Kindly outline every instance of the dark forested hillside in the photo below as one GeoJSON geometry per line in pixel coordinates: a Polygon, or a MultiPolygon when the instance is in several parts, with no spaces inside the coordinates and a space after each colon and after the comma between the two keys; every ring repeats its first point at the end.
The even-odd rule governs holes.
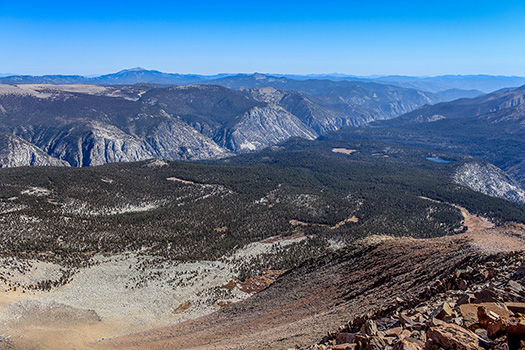
{"type": "Polygon", "coordinates": [[[484,158],[509,173],[524,186],[525,182],[525,87],[514,89],[507,89],[491,94],[472,99],[463,99],[447,103],[442,103],[432,106],[426,106],[398,118],[386,121],[376,122],[364,128],[348,128],[323,136],[322,139],[377,139],[445,151],[467,154],[484,158]]]}
{"type": "Polygon", "coordinates": [[[217,258],[247,243],[278,235],[307,235],[309,239],[295,254],[304,259],[332,241],[348,242],[372,234],[425,237],[453,234],[463,230],[461,213],[452,203],[465,207],[472,212],[490,217],[497,222],[516,221],[525,223],[525,207],[477,193],[453,182],[451,176],[457,167],[473,159],[469,157],[433,154],[455,160],[444,165],[426,160],[428,151],[383,143],[362,141],[327,142],[292,140],[261,152],[202,164],[154,160],[136,163],[123,163],[86,168],[38,167],[0,169],[0,230],[2,251],[30,254],[49,250],[60,256],[90,252],[118,252],[128,250],[141,250],[153,254],[184,260],[217,258]]]}

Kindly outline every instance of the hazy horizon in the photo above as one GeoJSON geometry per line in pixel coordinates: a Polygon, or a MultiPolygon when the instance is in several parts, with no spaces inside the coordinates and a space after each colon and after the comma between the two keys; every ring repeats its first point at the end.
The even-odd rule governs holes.
{"type": "Polygon", "coordinates": [[[327,73],[321,72],[312,72],[303,74],[282,72],[262,72],[258,71],[248,72],[219,72],[207,74],[196,72],[183,73],[175,71],[163,71],[155,68],[133,67],[131,68],[126,68],[115,71],[101,73],[95,74],[91,73],[83,74],[69,74],[53,73],[53,72],[41,74],[9,73],[0,72],[0,77],[13,76],[35,76],[58,75],[82,76],[88,78],[119,73],[126,71],[132,71],[137,68],[141,68],[146,71],[157,71],[168,74],[196,75],[203,76],[230,75],[248,75],[259,74],[272,76],[281,76],[281,75],[302,77],[307,76],[322,76],[345,77],[351,77],[367,79],[373,79],[387,77],[425,78],[447,77],[460,76],[466,77],[471,76],[510,77],[524,78],[525,75],[486,74],[482,73],[474,74],[450,74],[428,75],[414,75],[392,74],[381,74],[359,75],[350,73],[332,72],[327,73]]]}

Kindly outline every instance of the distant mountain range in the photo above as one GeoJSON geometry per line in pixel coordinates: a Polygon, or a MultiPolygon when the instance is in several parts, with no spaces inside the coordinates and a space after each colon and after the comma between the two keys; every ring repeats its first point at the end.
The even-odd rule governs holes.
{"type": "MultiPolygon", "coordinates": [[[[436,95],[415,90],[366,82],[295,80],[257,75],[223,78],[215,80],[240,89],[235,90],[222,86],[209,84],[162,87],[146,84],[101,86],[73,84],[65,85],[32,84],[0,85],[0,131],[16,136],[36,147],[33,157],[41,159],[42,152],[54,158],[49,164],[64,161],[73,166],[89,166],[122,161],[135,161],[157,157],[172,160],[186,160],[220,158],[233,154],[258,150],[294,137],[313,139],[328,131],[334,131],[346,125],[359,125],[377,120],[392,118],[423,106],[441,101],[436,95]],[[272,85],[286,90],[276,90],[272,85]]],[[[5,151],[12,159],[3,162],[3,166],[32,165],[27,156],[5,151]]],[[[129,74],[143,74],[137,70],[129,74]]]]}
{"type": "Polygon", "coordinates": [[[418,89],[426,91],[435,92],[452,89],[470,90],[475,89],[487,93],[495,91],[504,88],[513,87],[517,87],[525,84],[525,77],[509,76],[473,75],[443,75],[445,76],[427,77],[389,76],[375,78],[374,81],[387,84],[418,89]]]}
{"type": "MultiPolygon", "coordinates": [[[[453,89],[464,90],[477,90],[481,93],[487,93],[507,87],[516,87],[525,84],[525,77],[509,76],[474,75],[447,75],[431,77],[393,76],[359,76],[340,74],[320,74],[298,75],[274,74],[230,74],[226,73],[214,75],[182,74],[161,72],[156,70],[149,70],[139,67],[120,71],[116,73],[97,76],[63,75],[47,75],[39,76],[4,74],[0,74],[0,84],[95,84],[110,85],[133,84],[143,82],[154,84],[177,85],[200,83],[210,80],[212,84],[221,85],[221,81],[214,81],[229,77],[234,77],[241,81],[243,77],[258,76],[272,76],[278,78],[287,78],[293,80],[321,80],[373,82],[431,92],[439,92],[453,89]]],[[[474,97],[472,96],[464,95],[457,97],[474,97]]]]}
{"type": "MultiPolygon", "coordinates": [[[[486,95],[479,90],[458,89],[478,84],[511,84],[519,81],[519,77],[455,76],[427,78],[374,77],[375,81],[366,80],[324,79],[302,79],[255,74],[205,76],[171,74],[137,68],[97,77],[63,76],[28,77],[14,76],[0,79],[11,84],[0,85],[0,141],[0,166],[42,165],[69,165],[77,167],[160,158],[171,160],[194,160],[223,158],[236,154],[257,151],[295,137],[306,139],[374,139],[418,146],[435,150],[467,154],[480,157],[502,169],[505,173],[489,167],[466,169],[461,179],[476,182],[470,175],[485,176],[489,173],[519,187],[525,186],[525,108],[525,87],[505,88],[486,95]],[[402,84],[431,83],[454,87],[434,93],[395,85],[386,85],[387,80],[402,84]]],[[[506,192],[506,198],[512,198],[512,188],[506,192]]]]}
{"type": "Polygon", "coordinates": [[[375,139],[412,145],[444,151],[467,154],[484,158],[512,175],[523,187],[525,183],[525,86],[512,89],[505,89],[486,95],[470,99],[461,99],[450,102],[424,106],[397,118],[391,120],[377,121],[361,128],[347,128],[322,136],[326,139],[354,139],[358,138],[375,139]]]}
{"type": "Polygon", "coordinates": [[[148,70],[138,67],[120,71],[115,73],[91,77],[76,75],[45,75],[41,76],[21,75],[17,75],[1,76],[0,83],[5,84],[97,84],[110,85],[114,84],[118,85],[133,84],[144,82],[154,84],[160,84],[173,85],[194,83],[206,80],[217,79],[226,75],[222,74],[209,76],[189,74],[164,73],[156,70],[148,70]]]}

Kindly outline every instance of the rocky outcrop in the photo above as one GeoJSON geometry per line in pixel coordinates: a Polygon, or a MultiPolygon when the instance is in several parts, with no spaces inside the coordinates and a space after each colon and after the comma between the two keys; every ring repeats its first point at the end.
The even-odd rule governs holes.
{"type": "Polygon", "coordinates": [[[4,133],[0,133],[0,167],[36,166],[68,166],[69,164],[65,161],[61,160],[49,155],[36,146],[14,135],[4,133]]]}
{"type": "Polygon", "coordinates": [[[463,327],[459,307],[463,303],[495,302],[500,299],[518,301],[525,296],[509,290],[509,279],[522,285],[524,278],[516,275],[525,260],[523,253],[511,253],[525,247],[523,230],[510,228],[493,229],[482,235],[462,235],[429,240],[391,239],[384,237],[370,237],[340,251],[307,261],[278,278],[272,285],[243,302],[233,304],[213,314],[181,324],[113,339],[104,343],[109,349],[147,349],[216,347],[222,349],[346,349],[359,350],[386,349],[405,349],[418,350],[438,344],[432,341],[427,345],[429,329],[437,330],[443,340],[450,338],[446,330],[453,330],[457,336],[463,334],[466,348],[471,345],[473,331],[463,327]],[[499,250],[492,240],[509,242],[508,248],[499,250]],[[474,244],[480,240],[488,247],[481,249],[474,244]],[[455,324],[462,327],[448,326],[443,324],[455,324]]]}
{"type": "Polygon", "coordinates": [[[472,162],[459,167],[456,171],[454,177],[454,181],[471,189],[488,195],[513,201],[518,203],[525,204],[525,192],[517,181],[516,181],[499,168],[489,163],[472,162]]]}
{"type": "Polygon", "coordinates": [[[445,323],[428,329],[426,336],[429,344],[436,344],[440,346],[444,349],[467,350],[479,350],[478,342],[479,344],[478,337],[474,333],[455,324],[449,324],[445,323]]]}
{"type": "Polygon", "coordinates": [[[154,129],[150,131],[144,139],[154,156],[160,158],[171,160],[190,160],[213,159],[221,158],[230,155],[229,151],[221,147],[210,138],[200,133],[192,127],[181,121],[171,118],[157,125],[154,129]]]}
{"type": "Polygon", "coordinates": [[[378,115],[355,105],[346,103],[340,99],[329,97],[320,97],[310,96],[304,93],[296,91],[282,91],[269,87],[243,91],[256,100],[273,104],[280,106],[296,116],[307,126],[311,128],[320,135],[329,131],[334,131],[339,129],[344,126],[357,126],[378,119],[384,118],[384,116],[378,115]]]}
{"type": "Polygon", "coordinates": [[[268,93],[266,98],[255,99],[247,94],[225,88],[220,86],[206,85],[202,86],[184,86],[153,90],[145,94],[142,99],[145,103],[163,108],[169,114],[177,116],[196,130],[215,141],[219,145],[230,152],[239,153],[254,151],[284,141],[291,137],[299,137],[310,139],[317,137],[316,133],[296,116],[274,103],[278,99],[277,95],[281,92],[274,91],[274,99],[268,93]]]}
{"type": "Polygon", "coordinates": [[[426,292],[413,299],[395,298],[395,306],[360,315],[334,333],[330,333],[321,343],[303,348],[311,350],[317,349],[330,350],[338,349],[343,342],[349,348],[362,350],[381,349],[419,349],[470,350],[493,349],[522,349],[525,341],[525,262],[525,258],[522,253],[507,255],[503,260],[468,266],[464,269],[460,269],[428,286],[426,292]],[[376,329],[368,325],[378,325],[376,329]]]}
{"type": "Polygon", "coordinates": [[[240,121],[231,128],[224,130],[224,134],[218,137],[219,144],[234,152],[239,153],[258,150],[265,147],[284,141],[292,137],[299,137],[311,140],[315,139],[318,135],[314,131],[305,125],[296,117],[281,107],[273,105],[269,105],[265,107],[255,107],[246,112],[240,117],[240,121]]]}
{"type": "Polygon", "coordinates": [[[167,119],[149,130],[143,135],[128,133],[110,124],[96,121],[80,122],[60,128],[50,128],[34,130],[32,141],[54,157],[65,160],[73,166],[93,166],[117,162],[128,162],[144,160],[152,158],[161,158],[169,160],[181,160],[219,158],[226,156],[227,152],[210,139],[199,133],[188,125],[175,119],[167,119]]]}

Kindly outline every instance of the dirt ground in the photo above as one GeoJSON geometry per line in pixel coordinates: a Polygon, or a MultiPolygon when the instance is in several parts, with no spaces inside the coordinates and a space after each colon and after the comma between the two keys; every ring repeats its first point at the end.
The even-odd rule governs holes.
{"type": "MultiPolygon", "coordinates": [[[[119,290],[112,282],[129,274],[130,257],[123,257],[84,275],[80,275],[76,285],[66,286],[52,298],[52,292],[32,295],[18,291],[3,292],[0,296],[0,314],[13,316],[0,318],[0,336],[7,337],[15,350],[29,349],[40,350],[176,349],[285,349],[318,341],[325,334],[356,315],[388,304],[398,296],[403,298],[417,293],[432,281],[473,261],[488,259],[496,253],[525,250],[525,226],[515,224],[496,228],[489,220],[475,216],[461,208],[468,231],[456,236],[428,239],[394,238],[383,236],[372,236],[330,255],[306,262],[295,269],[284,273],[272,285],[243,301],[221,301],[215,312],[206,311],[200,318],[197,312],[190,318],[183,318],[198,304],[191,298],[174,298],[165,293],[162,284],[149,286],[144,292],[119,290]],[[174,311],[178,305],[190,305],[180,313],[175,312],[168,318],[151,314],[151,309],[155,303],[161,311],[168,306],[174,311]],[[146,297],[153,303],[141,305],[141,299],[146,297]],[[100,283],[89,282],[96,275],[100,283]],[[78,306],[64,305],[67,300],[78,306]],[[32,304],[33,298],[42,304],[32,304]],[[97,308],[107,304],[109,309],[97,308]],[[102,294],[94,296],[98,289],[102,294]]],[[[232,259],[239,259],[263,252],[272,244],[287,244],[291,241],[305,239],[301,234],[287,240],[277,239],[251,244],[237,253],[232,259]]],[[[214,278],[219,286],[228,284],[232,276],[209,262],[206,266],[192,266],[193,270],[218,268],[220,279],[214,278]]],[[[266,287],[266,281],[253,280],[251,292],[266,287]]],[[[165,267],[168,278],[181,271],[180,267],[165,267]]]]}
{"type": "Polygon", "coordinates": [[[521,225],[511,225],[504,227],[493,227],[482,219],[468,216],[465,222],[471,224],[468,232],[456,236],[426,239],[371,237],[330,256],[307,262],[284,275],[268,288],[242,302],[231,305],[213,314],[173,326],[160,328],[99,342],[99,349],[255,349],[287,349],[295,346],[315,343],[326,334],[357,315],[391,304],[396,297],[407,298],[420,292],[432,282],[468,265],[498,259],[498,253],[525,251],[525,228],[521,225]]]}

